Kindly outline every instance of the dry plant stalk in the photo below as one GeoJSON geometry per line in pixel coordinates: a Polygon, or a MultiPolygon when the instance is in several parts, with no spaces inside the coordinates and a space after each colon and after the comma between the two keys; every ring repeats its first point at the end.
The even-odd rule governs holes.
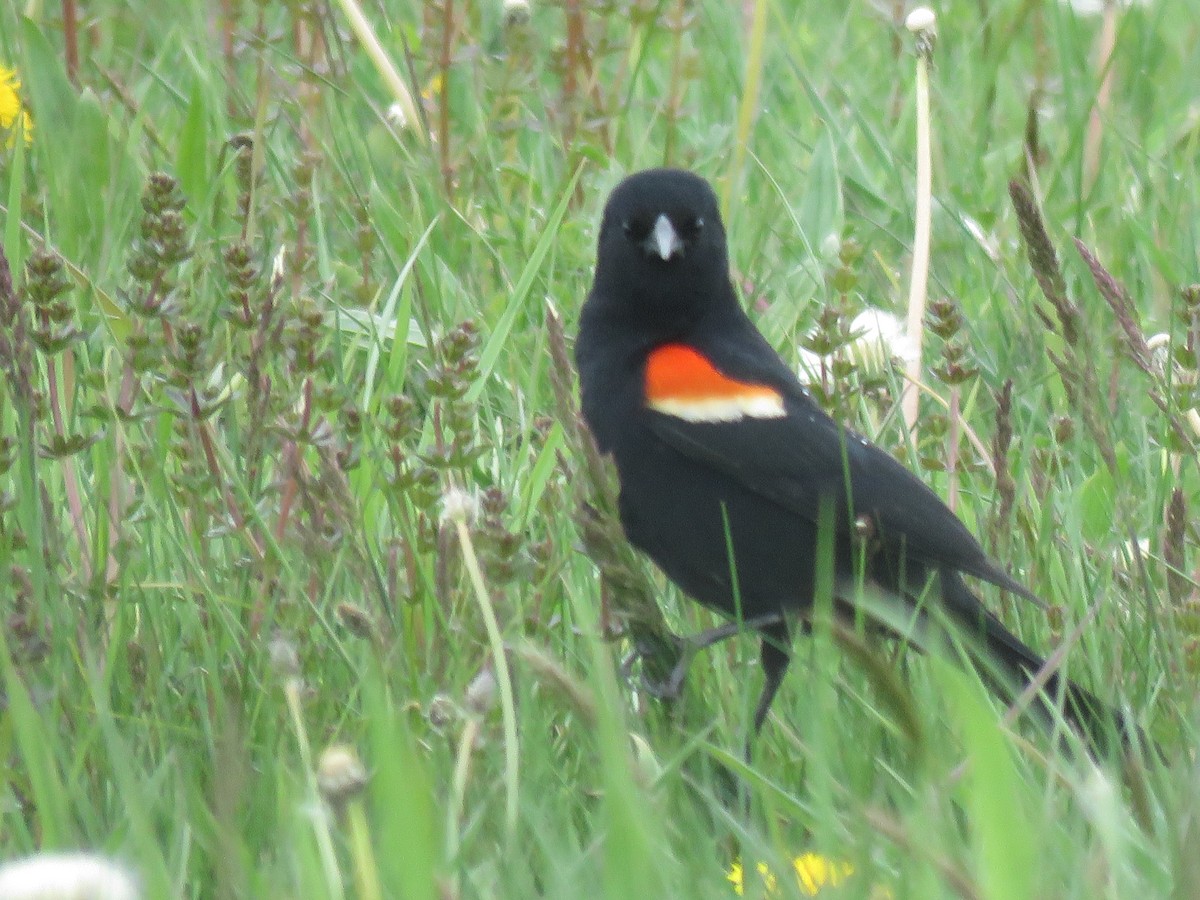
{"type": "Polygon", "coordinates": [[[1009,531],[1015,500],[1016,486],[1008,464],[1008,453],[1011,446],[1013,434],[1012,421],[1012,405],[1013,379],[1007,378],[997,396],[997,406],[995,420],[995,432],[992,443],[992,462],[998,499],[992,524],[992,541],[994,546],[998,545],[1009,531]]]}
{"type": "Polygon", "coordinates": [[[1121,344],[1126,354],[1144,374],[1151,378],[1151,386],[1148,392],[1150,398],[1164,415],[1170,428],[1183,447],[1193,447],[1193,440],[1183,422],[1167,399],[1163,377],[1154,364],[1151,349],[1137,320],[1137,315],[1132,299],[1126,290],[1080,239],[1074,238],[1075,246],[1087,266],[1100,293],[1112,310],[1121,328],[1121,344]]]}
{"type": "Polygon", "coordinates": [[[907,311],[906,332],[915,347],[915,354],[905,364],[905,381],[901,397],[901,405],[906,428],[912,433],[916,428],[921,384],[923,335],[930,259],[932,183],[929,71],[936,39],[935,16],[928,8],[917,8],[907,17],[906,26],[916,37],[917,58],[916,73],[916,190],[912,269],[907,311]]]}
{"type": "Polygon", "coordinates": [[[1069,401],[1079,412],[1110,472],[1115,472],[1117,467],[1116,455],[1105,423],[1107,419],[1095,364],[1096,356],[1079,307],[1069,297],[1055,249],[1046,229],[1040,207],[1028,184],[1019,178],[1009,182],[1009,191],[1017,216],[1028,259],[1040,288],[1054,315],[1039,306],[1038,316],[1049,330],[1059,330],[1065,342],[1062,355],[1050,351],[1050,357],[1058,371],[1069,401]]]}
{"type": "Polygon", "coordinates": [[[1110,107],[1114,81],[1113,64],[1120,4],[1113,0],[1105,4],[1101,29],[1097,38],[1095,68],[1101,79],[1096,99],[1089,116],[1083,151],[1084,189],[1090,189],[1099,173],[1100,153],[1104,130],[1104,120],[1110,107]]]}
{"type": "Polygon", "coordinates": [[[1167,568],[1167,586],[1169,599],[1177,607],[1181,607],[1195,591],[1195,586],[1186,574],[1186,557],[1185,550],[1188,525],[1186,503],[1182,489],[1177,487],[1173,491],[1166,510],[1162,552],[1167,568]]]}

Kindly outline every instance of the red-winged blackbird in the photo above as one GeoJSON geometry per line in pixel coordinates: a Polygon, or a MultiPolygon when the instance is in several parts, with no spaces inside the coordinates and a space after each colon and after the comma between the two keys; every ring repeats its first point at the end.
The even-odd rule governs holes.
{"type": "MultiPolygon", "coordinates": [[[[583,414],[601,450],[613,456],[621,484],[619,510],[626,535],[686,593],[707,607],[759,629],[765,681],[753,721],[759,731],[789,663],[789,625],[813,610],[820,527],[832,530],[832,590],[835,605],[849,611],[866,588],[906,602],[916,620],[929,625],[928,606],[935,605],[964,632],[988,682],[1001,691],[1029,681],[1045,662],[992,615],[962,580],[965,574],[1041,603],[999,567],[935,493],[891,456],[825,415],[741,308],[730,281],[725,233],[713,191],[702,178],[685,171],[662,169],[633,174],[614,189],[603,213],[593,287],[583,308],[575,352],[580,374],[583,414]]],[[[1122,716],[1075,683],[1053,672],[1044,682],[1043,712],[1060,697],[1066,714],[1102,749],[1114,730],[1125,739],[1129,728],[1122,716]]]]}

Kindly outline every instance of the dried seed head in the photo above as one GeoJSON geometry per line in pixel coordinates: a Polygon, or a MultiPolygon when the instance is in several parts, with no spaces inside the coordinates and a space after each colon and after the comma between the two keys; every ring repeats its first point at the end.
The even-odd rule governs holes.
{"type": "Polygon", "coordinates": [[[1200,284],[1190,284],[1181,289],[1181,296],[1189,310],[1193,310],[1200,309],[1200,284]]]}
{"type": "Polygon", "coordinates": [[[1054,437],[1056,442],[1061,445],[1069,443],[1074,436],[1075,430],[1075,422],[1070,416],[1056,416],[1052,421],[1054,437]]]}
{"type": "Polygon", "coordinates": [[[300,663],[297,651],[293,643],[284,635],[280,632],[275,632],[268,644],[268,650],[271,666],[282,679],[297,677],[300,673],[300,663]]]}
{"type": "Polygon", "coordinates": [[[1188,570],[1186,556],[1188,521],[1186,500],[1182,488],[1175,488],[1166,509],[1166,524],[1162,535],[1163,557],[1167,567],[1168,596],[1177,607],[1181,607],[1193,594],[1190,580],[1186,574],[1188,570]]]}
{"type": "Polygon", "coordinates": [[[324,750],[319,759],[317,770],[317,785],[323,797],[331,806],[339,807],[360,793],[366,786],[368,779],[367,773],[355,750],[347,745],[332,745],[324,750]]]}
{"type": "Polygon", "coordinates": [[[343,602],[337,605],[336,612],[337,616],[342,625],[354,636],[366,640],[370,640],[376,638],[376,630],[374,621],[369,612],[354,604],[347,602],[343,602]]]}
{"type": "Polygon", "coordinates": [[[439,693],[431,699],[426,710],[426,717],[430,724],[437,732],[445,728],[459,716],[459,710],[453,700],[445,694],[439,693]]]}
{"type": "Polygon", "coordinates": [[[494,706],[497,689],[496,679],[490,667],[485,667],[472,679],[465,692],[464,701],[466,708],[473,713],[480,716],[484,715],[494,706]]]}

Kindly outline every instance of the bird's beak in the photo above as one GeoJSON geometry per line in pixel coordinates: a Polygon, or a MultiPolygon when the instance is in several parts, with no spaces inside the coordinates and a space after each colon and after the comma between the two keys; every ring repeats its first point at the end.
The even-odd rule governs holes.
{"type": "Polygon", "coordinates": [[[667,261],[677,253],[681,253],[684,249],[684,245],[675,228],[666,214],[660,214],[656,220],[652,231],[643,244],[647,254],[657,254],[663,261],[667,261]]]}

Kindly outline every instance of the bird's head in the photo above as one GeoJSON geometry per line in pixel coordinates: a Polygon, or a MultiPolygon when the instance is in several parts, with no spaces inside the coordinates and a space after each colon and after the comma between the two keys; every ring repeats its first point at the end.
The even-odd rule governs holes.
{"type": "Polygon", "coordinates": [[[614,189],[606,204],[599,236],[595,292],[602,293],[609,304],[627,307],[621,311],[646,320],[648,324],[663,324],[700,315],[708,303],[728,292],[728,263],[725,234],[715,194],[706,180],[687,171],[655,168],[630,175],[614,189]]]}

